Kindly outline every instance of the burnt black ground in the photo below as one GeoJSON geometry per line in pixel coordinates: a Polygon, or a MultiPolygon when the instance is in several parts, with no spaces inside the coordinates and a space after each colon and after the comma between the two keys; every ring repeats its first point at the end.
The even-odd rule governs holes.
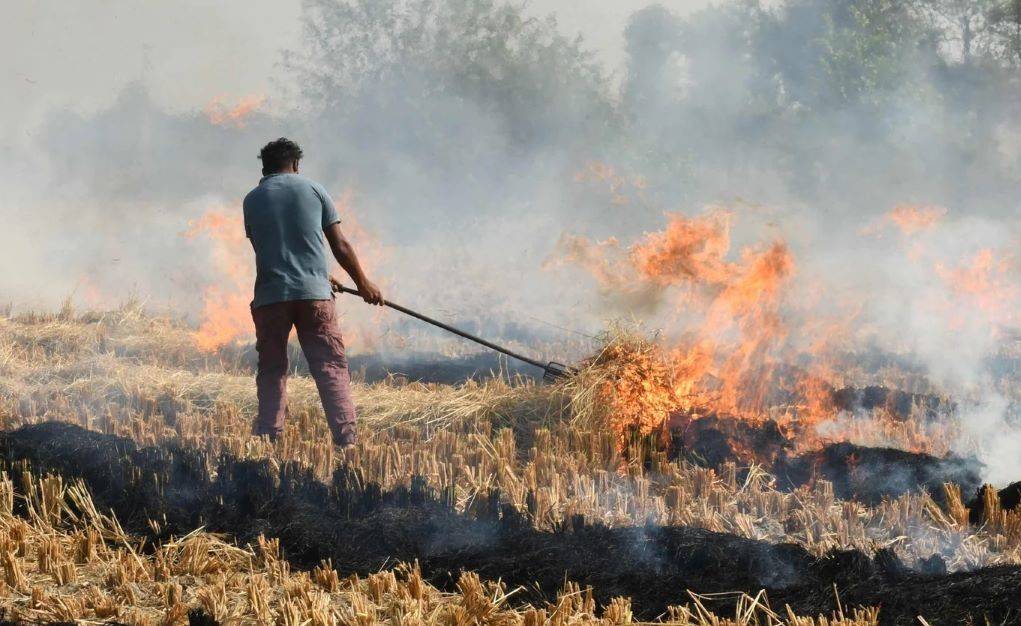
{"type": "Polygon", "coordinates": [[[349,363],[353,375],[367,382],[374,382],[386,379],[391,376],[396,376],[412,381],[428,383],[455,384],[461,383],[469,379],[482,379],[491,377],[495,374],[509,377],[520,376],[540,380],[544,372],[539,368],[489,353],[479,353],[461,357],[452,358],[441,354],[417,353],[410,356],[385,356],[374,354],[350,356],[349,363]]]}
{"type": "MultiPolygon", "coordinates": [[[[348,355],[349,366],[353,377],[370,383],[385,380],[392,376],[416,382],[450,384],[462,383],[469,379],[483,379],[495,376],[524,377],[541,380],[543,373],[541,369],[489,351],[477,352],[455,357],[435,352],[412,350],[396,353],[365,353],[348,355]]],[[[235,353],[230,354],[230,362],[254,375],[257,357],[253,343],[237,348],[235,353]]],[[[289,360],[296,372],[309,376],[307,363],[300,349],[292,343],[288,349],[289,360]]]]}
{"type": "Polygon", "coordinates": [[[736,418],[711,415],[685,423],[672,431],[671,453],[710,467],[716,467],[727,461],[740,461],[740,455],[735,448],[754,450],[756,461],[770,469],[777,478],[777,488],[788,490],[819,480],[831,481],[837,498],[854,499],[868,504],[924,489],[938,501],[943,499],[943,484],[948,482],[960,485],[964,494],[974,494],[981,485],[982,463],[975,458],[952,456],[942,457],[896,449],[867,447],[845,442],[832,444],[818,450],[796,455],[793,444],[772,420],[759,424],[736,418]]]}
{"type": "Polygon", "coordinates": [[[949,482],[960,485],[964,494],[974,493],[981,485],[981,464],[977,459],[952,456],[943,458],[891,448],[872,448],[842,442],[827,446],[821,450],[807,453],[789,459],[785,458],[774,464],[772,471],[778,478],[781,488],[797,487],[818,478],[833,482],[835,496],[842,499],[853,499],[875,505],[885,497],[894,497],[924,489],[938,501],[943,499],[942,485],[949,482]]]}
{"type": "Polygon", "coordinates": [[[835,409],[839,411],[862,412],[869,412],[876,409],[885,409],[888,414],[896,419],[905,420],[920,414],[925,420],[937,420],[949,417],[957,411],[957,405],[952,399],[934,394],[916,394],[889,387],[874,385],[862,387],[846,387],[832,390],[832,398],[835,409]]]}
{"type": "Polygon", "coordinates": [[[417,482],[410,489],[384,490],[360,483],[352,472],[339,469],[328,486],[293,464],[274,472],[265,461],[242,461],[226,456],[217,460],[213,478],[200,451],[169,447],[138,448],[132,441],[51,422],[0,435],[0,456],[6,464],[83,479],[100,507],[112,509],[127,529],[158,541],[171,534],[181,535],[199,526],[230,535],[243,544],[263,533],[280,538],[286,557],[299,567],[309,567],[328,557],[341,573],[368,573],[399,561],[419,560],[426,577],[448,589],[463,569],[526,588],[518,597],[532,602],[551,599],[567,578],[593,587],[601,603],[616,595],[631,596],[637,615],[652,619],[668,605],[686,602],[686,588],[700,593],[767,589],[774,606],[786,603],[804,614],[828,613],[835,608],[832,584],[838,585],[844,605],[882,605],[883,624],[915,624],[918,613],[935,618],[931,623],[961,623],[966,617],[1003,619],[1010,611],[1021,612],[1021,568],[1005,568],[952,575],[925,576],[909,572],[889,553],[872,558],[853,551],[816,559],[796,545],[776,545],[691,528],[669,527],[608,528],[575,523],[554,532],[537,532],[524,517],[499,505],[497,493],[465,515],[455,513],[443,497],[417,482]],[[150,518],[166,519],[164,534],[156,538],[146,521],[150,518]]]}

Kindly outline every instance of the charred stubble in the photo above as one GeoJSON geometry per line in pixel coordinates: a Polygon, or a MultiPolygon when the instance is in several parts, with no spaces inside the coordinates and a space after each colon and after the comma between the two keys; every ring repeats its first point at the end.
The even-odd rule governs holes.
{"type": "Polygon", "coordinates": [[[238,542],[254,542],[260,534],[279,538],[284,555],[297,567],[308,568],[327,558],[340,573],[371,573],[394,561],[419,562],[427,578],[450,589],[462,571],[476,571],[481,577],[527,587],[530,600],[551,600],[567,578],[593,587],[600,603],[620,595],[632,597],[636,614],[652,619],[670,605],[685,601],[683,589],[703,593],[766,588],[772,601],[808,614],[827,613],[835,609],[832,585],[837,584],[845,606],[882,605],[881,623],[908,623],[923,609],[930,615],[980,616],[983,607],[1021,610],[1013,585],[1021,581],[1019,568],[1000,568],[936,577],[909,572],[890,551],[872,558],[855,551],[835,552],[818,559],[796,545],[776,545],[698,529],[662,526],[614,528],[577,522],[551,532],[535,530],[525,515],[500,504],[496,493],[469,514],[457,514],[445,499],[418,480],[409,487],[387,490],[362,482],[351,468],[337,469],[329,486],[295,463],[273,468],[268,461],[243,461],[224,455],[215,460],[213,473],[203,453],[177,447],[138,447],[129,440],[90,432],[66,424],[48,423],[4,434],[0,444],[7,466],[82,478],[99,506],[112,509],[128,530],[147,535],[157,542],[204,525],[210,531],[230,533],[238,542]],[[157,533],[147,521],[162,520],[157,533]],[[934,587],[944,591],[936,600],[930,593],[934,587]]]}

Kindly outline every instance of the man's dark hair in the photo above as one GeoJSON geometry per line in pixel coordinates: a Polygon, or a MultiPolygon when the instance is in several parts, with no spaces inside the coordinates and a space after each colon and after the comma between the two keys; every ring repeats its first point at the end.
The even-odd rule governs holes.
{"type": "Polygon", "coordinates": [[[294,142],[286,138],[281,137],[265,145],[261,150],[259,157],[262,162],[262,174],[266,175],[279,172],[285,168],[293,162],[301,159],[303,155],[301,148],[294,142]]]}

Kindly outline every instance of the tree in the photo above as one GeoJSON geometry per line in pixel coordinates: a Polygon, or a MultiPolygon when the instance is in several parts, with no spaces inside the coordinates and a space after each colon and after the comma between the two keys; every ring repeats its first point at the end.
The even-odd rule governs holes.
{"type": "Polygon", "coordinates": [[[390,3],[373,0],[306,0],[303,14],[306,48],[288,55],[286,60],[307,100],[333,112],[352,112],[352,103],[360,101],[404,109],[426,127],[440,111],[430,109],[441,102],[445,113],[452,107],[464,107],[463,114],[470,116],[482,115],[501,125],[515,144],[523,147],[569,133],[597,132],[613,115],[604,74],[578,40],[561,35],[554,18],[538,19],[525,16],[521,7],[494,0],[398,0],[390,3]]]}
{"type": "Polygon", "coordinates": [[[977,50],[981,47],[983,35],[987,26],[987,12],[995,0],[921,0],[916,4],[919,10],[929,21],[934,32],[936,32],[944,47],[944,52],[952,57],[959,56],[962,63],[967,64],[971,62],[977,50]]]}
{"type": "Polygon", "coordinates": [[[912,71],[923,51],[919,44],[930,34],[911,3],[900,0],[788,0],[760,29],[756,43],[763,71],[780,76],[783,90],[794,104],[820,110],[853,106],[881,107],[892,97],[912,85],[912,71]]]}
{"type": "Polygon", "coordinates": [[[994,38],[990,43],[990,51],[994,57],[1010,65],[1021,67],[1021,0],[998,0],[988,10],[986,16],[994,38]]]}

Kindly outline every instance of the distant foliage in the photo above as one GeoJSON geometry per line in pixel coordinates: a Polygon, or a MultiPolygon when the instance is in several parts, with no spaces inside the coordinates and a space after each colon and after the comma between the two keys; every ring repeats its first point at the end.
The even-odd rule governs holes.
{"type": "Polygon", "coordinates": [[[493,193],[514,193],[521,180],[549,175],[569,176],[538,161],[551,155],[569,169],[588,159],[604,159],[648,176],[653,193],[686,205],[739,195],[763,201],[796,199],[838,207],[852,201],[887,208],[910,197],[950,205],[981,202],[1001,203],[1005,193],[1021,192],[1021,158],[1009,138],[1021,132],[1017,114],[1021,57],[1021,0],[783,0],[729,0],[683,17],[655,4],[632,15],[625,30],[626,71],[619,82],[597,64],[580,39],[565,38],[553,17],[534,19],[519,5],[498,0],[305,0],[305,45],[285,60],[306,111],[315,111],[315,128],[350,147],[331,167],[338,171],[360,171],[360,180],[399,166],[397,175],[419,192],[428,186],[441,204],[444,190],[456,189],[470,205],[482,207],[493,193]],[[1006,150],[995,147],[1006,136],[1006,150]]]}
{"type": "Polygon", "coordinates": [[[310,104],[342,116],[359,113],[359,105],[382,106],[385,111],[410,117],[414,135],[421,137],[446,126],[451,112],[466,122],[496,124],[516,147],[528,147],[600,132],[614,115],[603,72],[577,39],[563,37],[553,17],[538,19],[527,17],[519,6],[491,0],[399,0],[391,3],[372,0],[308,0],[305,5],[306,48],[286,58],[310,104]]]}
{"type": "Polygon", "coordinates": [[[923,42],[927,26],[919,20],[909,3],[897,0],[789,0],[776,14],[763,13],[751,43],[755,50],[760,71],[767,71],[779,78],[788,102],[820,110],[844,106],[864,105],[878,107],[887,104],[890,97],[900,92],[912,80],[911,69],[924,51],[923,42]]]}
{"type": "Polygon", "coordinates": [[[1021,79],[1021,0],[962,2],[955,0],[786,0],[778,5],[757,0],[731,0],[681,18],[656,5],[632,15],[626,31],[628,64],[623,96],[624,114],[631,122],[630,139],[641,171],[679,182],[674,196],[713,201],[726,192],[766,201],[780,187],[780,196],[839,207],[895,204],[899,198],[920,197],[954,206],[1003,202],[1004,193],[1021,194],[1021,160],[1011,138],[1021,133],[1019,111],[1021,79]]]}
{"type": "Polygon", "coordinates": [[[1017,67],[1021,67],[1021,0],[1001,0],[997,2],[988,3],[986,18],[987,29],[990,35],[988,46],[989,52],[994,58],[1017,67]]]}

